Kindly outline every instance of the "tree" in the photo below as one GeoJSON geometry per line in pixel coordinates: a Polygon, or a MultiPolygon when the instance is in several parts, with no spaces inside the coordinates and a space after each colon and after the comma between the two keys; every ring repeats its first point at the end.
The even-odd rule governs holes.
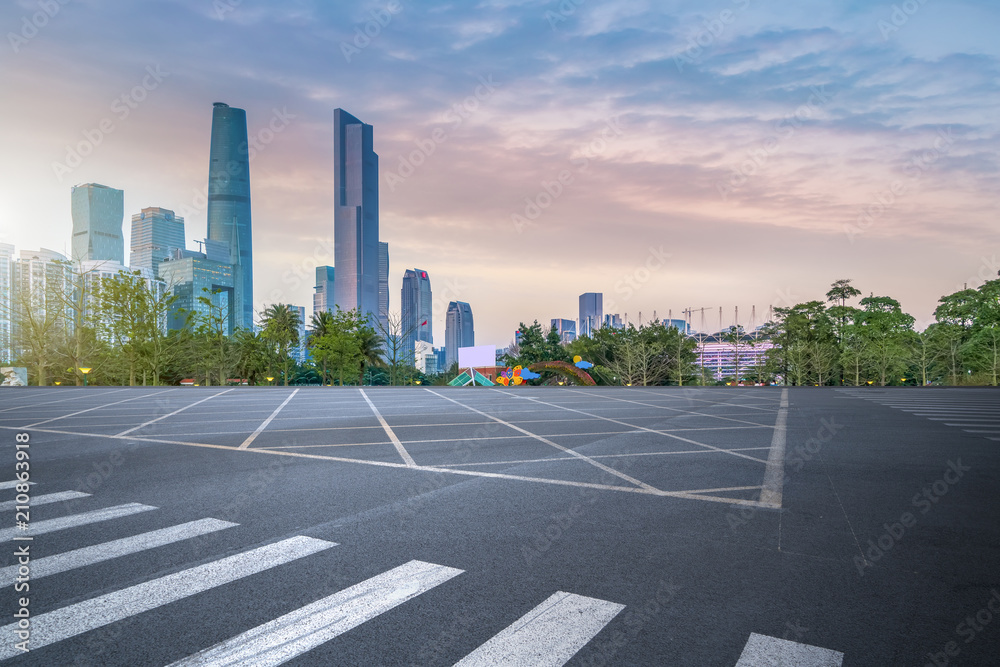
{"type": "Polygon", "coordinates": [[[334,314],[329,311],[325,310],[314,313],[311,318],[310,329],[307,335],[307,342],[314,360],[320,367],[321,373],[321,384],[325,385],[329,383],[328,376],[328,357],[324,354],[317,354],[315,346],[319,339],[333,331],[335,323],[334,314]]]}
{"type": "Polygon", "coordinates": [[[1000,324],[993,323],[979,328],[966,345],[967,354],[971,361],[976,364],[979,369],[985,371],[991,379],[991,386],[998,386],[998,374],[1000,374],[1000,324]]]}
{"type": "Polygon", "coordinates": [[[740,352],[745,346],[745,333],[741,325],[734,325],[720,335],[721,340],[733,346],[734,354],[734,372],[736,384],[741,381],[740,369],[740,352]]]}
{"type": "Polygon", "coordinates": [[[600,359],[602,365],[617,378],[620,384],[645,386],[658,384],[669,376],[670,370],[669,359],[663,346],[654,336],[644,334],[643,330],[630,327],[615,331],[611,353],[600,359]]]}
{"type": "Polygon", "coordinates": [[[902,312],[899,302],[889,297],[880,297],[870,296],[861,300],[862,311],[858,316],[858,323],[865,338],[873,373],[878,377],[881,386],[888,384],[889,378],[904,367],[908,348],[912,340],[914,317],[902,312]]]}
{"type": "Polygon", "coordinates": [[[129,386],[135,386],[137,370],[153,370],[154,383],[158,383],[162,367],[174,350],[164,338],[167,313],[176,299],[164,293],[161,284],[144,279],[139,272],[119,271],[117,275],[102,278],[96,291],[102,320],[111,340],[127,364],[129,386]]]}
{"type": "Polygon", "coordinates": [[[395,386],[411,374],[411,366],[414,350],[406,350],[407,342],[418,327],[416,323],[408,327],[404,326],[402,316],[397,313],[386,313],[384,319],[376,319],[375,324],[383,346],[383,360],[388,369],[389,379],[389,384],[395,386]]]}
{"type": "Polygon", "coordinates": [[[236,369],[241,379],[246,379],[250,385],[256,385],[258,381],[266,377],[267,370],[275,355],[273,348],[270,343],[261,334],[249,329],[240,327],[235,331],[233,338],[236,360],[236,369]]]}
{"type": "Polygon", "coordinates": [[[289,381],[290,349],[299,343],[299,328],[300,322],[298,312],[287,304],[272,304],[267,306],[262,314],[262,331],[264,338],[276,346],[278,353],[283,365],[283,383],[287,388],[289,381]]]}
{"type": "Polygon", "coordinates": [[[34,377],[38,386],[47,386],[48,371],[57,360],[57,347],[65,339],[68,323],[62,296],[66,285],[49,285],[54,276],[46,276],[45,284],[24,278],[12,285],[11,297],[12,345],[19,359],[34,377]]]}

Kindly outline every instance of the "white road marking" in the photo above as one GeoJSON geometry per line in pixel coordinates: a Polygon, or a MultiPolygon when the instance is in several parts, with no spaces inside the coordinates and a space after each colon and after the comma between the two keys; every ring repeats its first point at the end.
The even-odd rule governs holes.
{"type": "Polygon", "coordinates": [[[377,408],[369,398],[363,389],[359,388],[360,393],[376,417],[407,466],[412,467],[416,466],[415,461],[407,451],[392,429],[385,420],[377,408]]]}
{"type": "MultiPolygon", "coordinates": [[[[97,393],[81,392],[81,394],[73,397],[54,400],[37,403],[29,399],[26,404],[19,405],[2,409],[0,413],[23,409],[26,407],[34,408],[55,403],[60,403],[88,398],[93,398],[98,395],[97,393]]],[[[100,393],[104,395],[128,390],[128,388],[124,388],[100,393]]],[[[61,390],[57,390],[45,394],[54,394],[61,390]]]]}
{"type": "Polygon", "coordinates": [[[139,425],[116,434],[116,437],[120,437],[141,429],[149,425],[177,414],[206,401],[210,400],[216,397],[229,392],[234,389],[228,389],[207,397],[170,413],[143,423],[139,425]]]}
{"type": "MultiPolygon", "coordinates": [[[[36,616],[31,619],[31,648],[36,649],[200,593],[215,587],[255,574],[332,547],[335,543],[303,536],[296,536],[279,542],[207,563],[36,616]]],[[[0,628],[0,660],[21,654],[15,647],[17,622],[0,628]]]]}
{"type": "Polygon", "coordinates": [[[763,635],[752,632],[735,667],[777,667],[785,665],[793,665],[797,667],[841,667],[844,656],[841,652],[763,635]]]}
{"type": "MultiPolygon", "coordinates": [[[[767,463],[761,459],[733,451],[698,442],[675,434],[668,430],[660,430],[641,426],[579,410],[545,402],[531,397],[525,397],[525,399],[544,405],[548,405],[589,417],[592,417],[630,427],[634,429],[661,435],[713,451],[728,454],[760,463],[767,463]]],[[[626,399],[613,399],[629,402],[633,402],[626,399]]],[[[753,426],[759,427],[763,425],[753,423],[753,426]]]]}
{"type": "Polygon", "coordinates": [[[14,528],[0,530],[0,542],[10,541],[17,536],[36,536],[42,534],[122,517],[138,513],[157,509],[156,507],[135,503],[129,503],[111,507],[49,520],[30,522],[28,530],[21,530],[14,528]]]}
{"type": "Polygon", "coordinates": [[[300,390],[296,388],[272,413],[268,418],[263,421],[243,443],[239,445],[239,449],[247,449],[249,446],[268,425],[292,399],[300,390]]]}
{"type": "Polygon", "coordinates": [[[765,472],[763,488],[759,500],[764,503],[780,509],[782,505],[783,485],[785,473],[785,458],[788,400],[788,389],[782,389],[780,408],[776,418],[770,451],[765,472]]]}
{"type": "Polygon", "coordinates": [[[101,409],[131,401],[143,399],[159,394],[177,390],[175,389],[168,389],[140,396],[133,397],[110,403],[103,404],[99,406],[94,407],[33,423],[21,428],[31,428],[59,420],[64,419],[95,410],[101,409]]]}
{"type": "MultiPolygon", "coordinates": [[[[209,518],[186,523],[67,552],[37,559],[31,560],[31,578],[35,579],[56,574],[195,537],[239,525],[230,522],[209,518]]],[[[13,584],[18,567],[15,565],[0,569],[0,585],[13,584]]]]}
{"type": "MultiPolygon", "coordinates": [[[[755,426],[767,426],[756,422],[738,419],[721,415],[717,415],[678,408],[669,407],[646,402],[614,397],[578,390],[567,389],[566,391],[570,391],[608,400],[630,403],[642,407],[650,407],[677,412],[688,415],[735,422],[755,426]]],[[[547,403],[535,399],[531,399],[543,404],[550,405],[559,406],[559,404],[547,403]]]]}
{"type": "MultiPolygon", "coordinates": [[[[436,464],[436,467],[465,467],[485,465],[497,465],[531,463],[543,463],[559,461],[575,460],[575,457],[549,457],[549,458],[513,460],[503,461],[490,461],[448,464],[436,464]]],[[[698,454],[711,454],[716,452],[705,449],[694,450],[655,452],[638,452],[615,454],[591,455],[593,459],[677,455],[698,454]]],[[[730,451],[755,451],[770,450],[770,446],[765,447],[758,447],[738,448],[730,451]]]]}
{"type": "Polygon", "coordinates": [[[26,483],[32,485],[36,483],[32,482],[21,482],[17,480],[12,480],[10,481],[0,482],[0,490],[3,490],[15,488],[17,485],[26,483]]]}
{"type": "Polygon", "coordinates": [[[414,560],[296,610],[174,663],[169,667],[185,667],[208,665],[215,667],[246,665],[261,667],[280,665],[445,582],[463,572],[459,569],[414,560]]]}
{"type": "Polygon", "coordinates": [[[659,491],[655,487],[632,477],[581,454],[572,449],[558,444],[542,436],[530,432],[516,425],[469,406],[431,390],[426,390],[431,393],[475,412],[483,416],[519,432],[532,437],[544,443],[561,450],[570,455],[587,462],[596,467],[648,491],[659,491]]]}
{"type": "Polygon", "coordinates": [[[624,605],[559,591],[554,594],[457,663],[454,667],[490,667],[505,666],[560,667],[566,663],[619,613],[624,609],[624,605]]]}
{"type": "MultiPolygon", "coordinates": [[[[30,506],[34,506],[47,504],[80,498],[89,497],[91,494],[75,491],[57,492],[56,493],[33,496],[30,499],[30,506]]],[[[0,502],[0,511],[6,511],[13,510],[19,503],[15,501],[10,501],[0,502]]]]}

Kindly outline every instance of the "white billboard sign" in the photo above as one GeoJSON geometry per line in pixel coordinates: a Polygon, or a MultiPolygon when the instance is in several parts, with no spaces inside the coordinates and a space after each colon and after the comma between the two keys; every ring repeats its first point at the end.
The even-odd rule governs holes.
{"type": "Polygon", "coordinates": [[[485,346],[465,347],[458,348],[458,364],[460,369],[465,369],[479,367],[492,366],[496,365],[496,345],[483,345],[485,346]]]}

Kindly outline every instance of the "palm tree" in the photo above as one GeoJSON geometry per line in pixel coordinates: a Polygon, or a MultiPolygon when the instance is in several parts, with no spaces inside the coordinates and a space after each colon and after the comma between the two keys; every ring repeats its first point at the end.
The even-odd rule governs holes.
{"type": "Polygon", "coordinates": [[[298,344],[299,338],[298,332],[300,322],[298,312],[287,304],[271,304],[262,312],[262,336],[277,346],[279,350],[279,356],[283,359],[284,371],[284,387],[289,385],[289,369],[290,357],[289,352],[291,347],[298,344]]]}
{"type": "MultiPolygon", "coordinates": [[[[309,332],[307,342],[311,348],[323,337],[333,333],[336,328],[336,320],[334,314],[328,311],[320,311],[313,314],[311,319],[309,332]]],[[[321,384],[326,385],[328,382],[328,357],[324,354],[319,355],[314,355],[314,359],[318,357],[321,368],[321,384]]]]}
{"type": "Polygon", "coordinates": [[[359,385],[363,384],[363,380],[365,369],[367,365],[379,365],[383,363],[384,350],[382,337],[369,325],[365,324],[359,328],[356,334],[361,354],[361,361],[359,379],[359,385]]]}

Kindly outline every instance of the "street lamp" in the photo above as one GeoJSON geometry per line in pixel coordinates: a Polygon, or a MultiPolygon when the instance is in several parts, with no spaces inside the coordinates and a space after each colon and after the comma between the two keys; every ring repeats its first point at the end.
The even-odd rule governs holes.
{"type": "Polygon", "coordinates": [[[79,367],[79,371],[84,375],[84,386],[88,386],[88,374],[91,372],[92,368],[86,367],[79,367]]]}
{"type": "Polygon", "coordinates": [[[53,383],[57,386],[61,385],[61,381],[58,381],[58,380],[53,383]]]}
{"type": "Polygon", "coordinates": [[[273,382],[274,378],[273,376],[267,376],[266,378],[270,385],[273,382]]]}
{"type": "Polygon", "coordinates": [[[420,381],[419,379],[415,381],[416,386],[421,384],[421,379],[420,381]]]}

